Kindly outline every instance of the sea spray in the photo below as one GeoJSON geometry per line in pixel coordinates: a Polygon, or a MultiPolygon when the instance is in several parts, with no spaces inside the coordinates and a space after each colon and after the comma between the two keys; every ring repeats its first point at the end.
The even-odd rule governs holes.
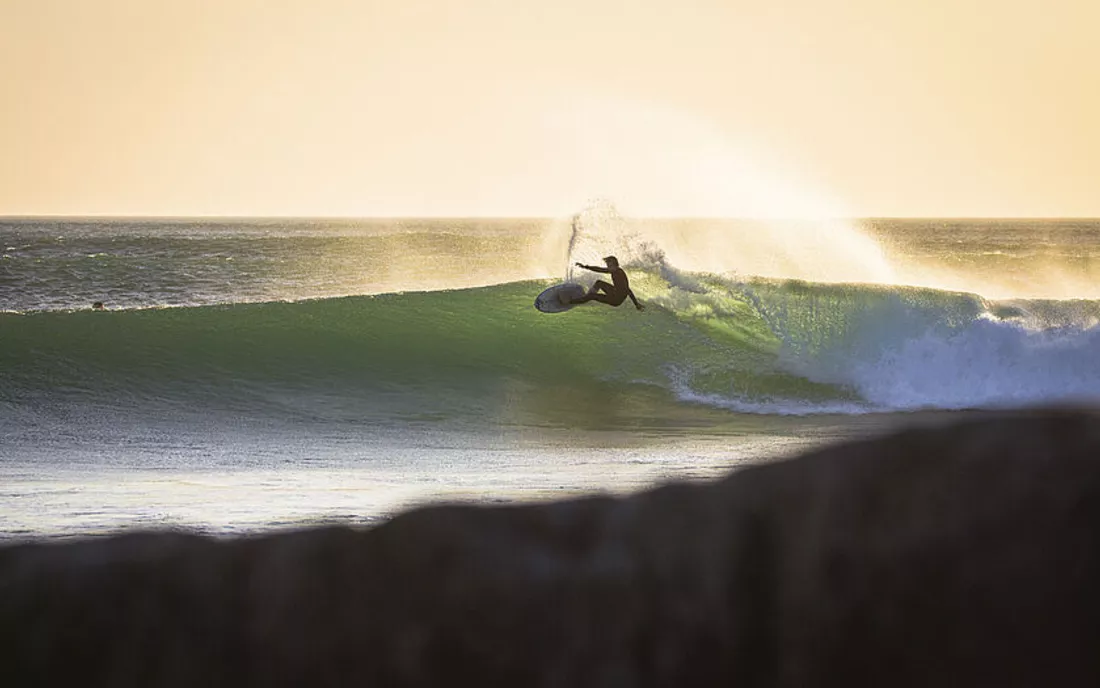
{"type": "Polygon", "coordinates": [[[573,262],[601,263],[604,256],[615,255],[623,266],[657,267],[692,272],[797,279],[821,282],[893,283],[896,276],[893,264],[881,244],[856,223],[834,219],[808,220],[742,220],[734,222],[717,219],[639,219],[623,217],[609,200],[596,200],[573,216],[570,229],[566,278],[573,279],[578,275],[573,262]]]}

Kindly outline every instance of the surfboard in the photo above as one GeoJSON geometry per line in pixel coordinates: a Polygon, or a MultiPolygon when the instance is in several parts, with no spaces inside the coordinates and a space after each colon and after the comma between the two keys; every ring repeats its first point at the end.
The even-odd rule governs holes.
{"type": "Polygon", "coordinates": [[[555,313],[567,311],[577,305],[569,303],[571,299],[579,298],[586,293],[585,287],[576,283],[564,283],[549,287],[538,295],[534,304],[537,310],[547,313],[555,313]]]}

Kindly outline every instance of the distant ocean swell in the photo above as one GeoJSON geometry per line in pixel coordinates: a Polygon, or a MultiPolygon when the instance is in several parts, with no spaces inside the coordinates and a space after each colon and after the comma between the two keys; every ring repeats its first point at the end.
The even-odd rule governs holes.
{"type": "Polygon", "coordinates": [[[633,272],[636,289],[651,307],[644,313],[591,305],[559,315],[539,314],[530,303],[546,281],[528,281],[471,289],[280,302],[131,310],[0,314],[0,403],[10,410],[28,414],[77,405],[154,413],[245,413],[280,420],[341,421],[494,420],[507,423],[575,422],[575,415],[598,414],[612,391],[760,414],[856,413],[924,409],[965,409],[1100,398],[1100,302],[1086,300],[991,302],[970,294],[890,286],[838,285],[693,274],[675,277],[653,268],[633,272]]]}

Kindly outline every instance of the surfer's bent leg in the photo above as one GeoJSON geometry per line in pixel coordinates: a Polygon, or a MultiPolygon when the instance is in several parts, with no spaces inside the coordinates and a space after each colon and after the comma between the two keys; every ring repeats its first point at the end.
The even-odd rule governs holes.
{"type": "Polygon", "coordinates": [[[597,280],[590,289],[587,295],[590,296],[597,294],[601,292],[608,294],[613,294],[614,286],[602,280],[597,280]]]}
{"type": "Polygon", "coordinates": [[[620,305],[626,300],[627,296],[626,292],[621,292],[613,285],[598,279],[586,296],[586,300],[594,300],[616,307],[620,305]]]}
{"type": "Polygon", "coordinates": [[[601,281],[597,281],[589,291],[589,292],[582,297],[571,301],[572,304],[579,304],[594,300],[615,307],[621,305],[627,298],[627,294],[617,292],[613,286],[601,281]]]}
{"type": "Polygon", "coordinates": [[[601,301],[608,304],[605,294],[609,294],[613,293],[613,286],[601,280],[597,280],[584,296],[571,300],[570,304],[581,304],[593,300],[601,301]]]}

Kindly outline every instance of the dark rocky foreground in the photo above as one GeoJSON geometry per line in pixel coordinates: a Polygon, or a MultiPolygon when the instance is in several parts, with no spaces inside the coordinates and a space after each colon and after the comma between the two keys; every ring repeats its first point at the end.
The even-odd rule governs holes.
{"type": "Polygon", "coordinates": [[[369,530],[326,528],[230,540],[175,533],[134,533],[76,542],[17,545],[0,550],[0,683],[9,686],[420,686],[424,685],[533,686],[1100,686],[1100,414],[1053,411],[995,415],[949,427],[915,429],[881,439],[834,447],[793,460],[744,470],[714,484],[669,486],[625,499],[593,498],[537,506],[425,508],[369,530]]]}

